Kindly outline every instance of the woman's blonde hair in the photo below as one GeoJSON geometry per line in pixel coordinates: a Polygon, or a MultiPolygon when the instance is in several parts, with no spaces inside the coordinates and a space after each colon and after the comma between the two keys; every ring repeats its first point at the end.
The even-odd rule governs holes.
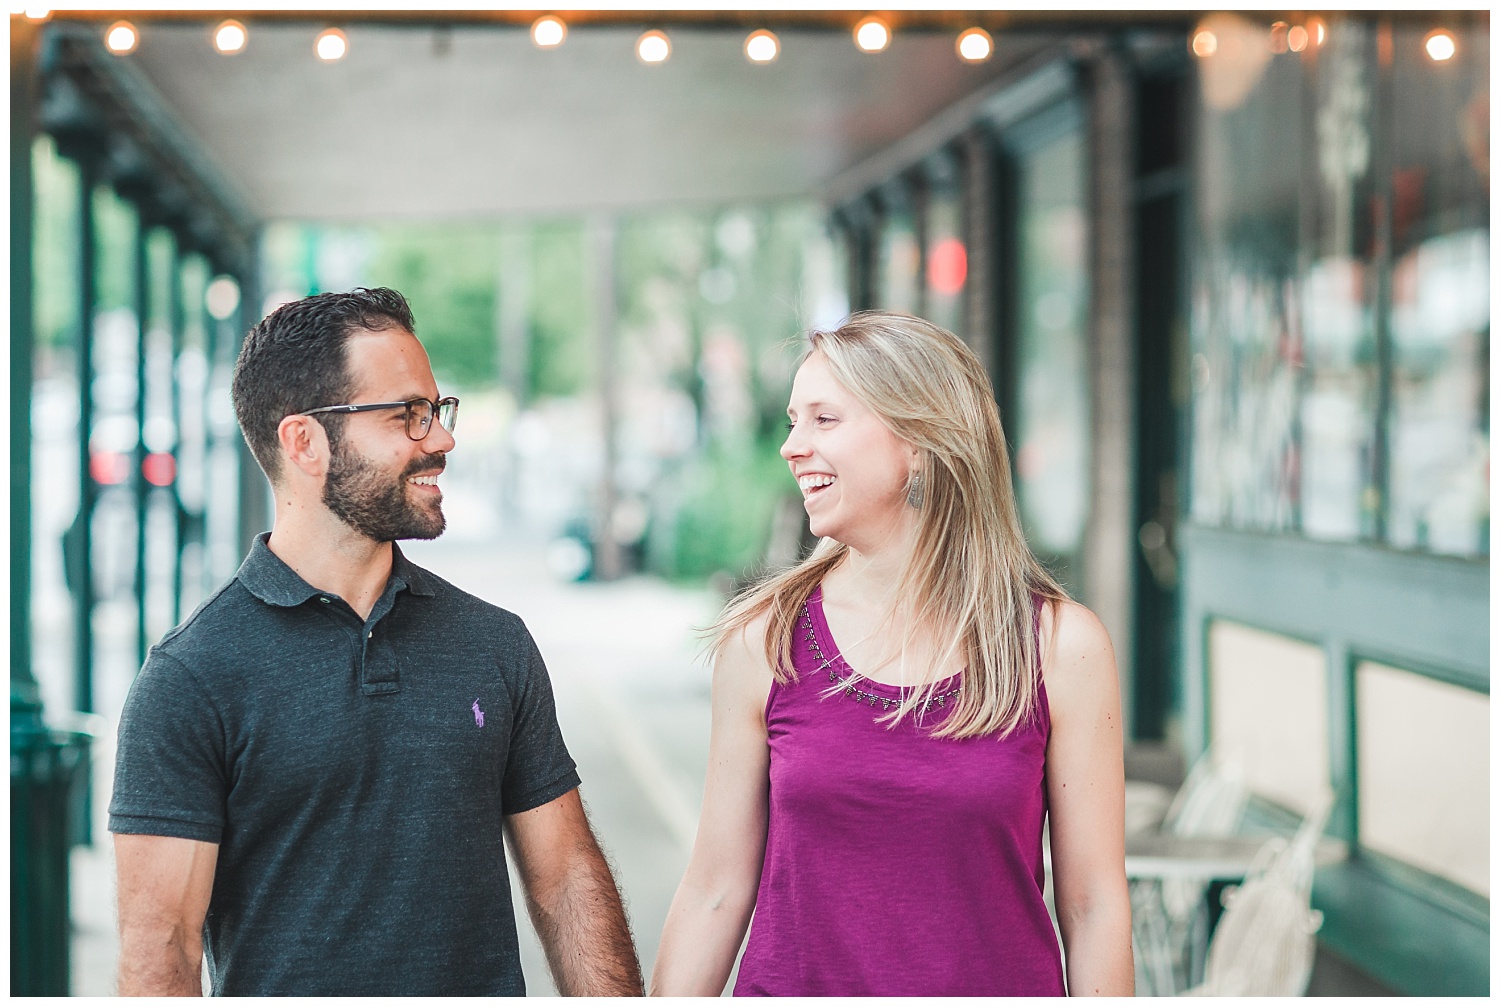
{"type": "MultiPolygon", "coordinates": [[[[990,381],[979,359],[957,336],[928,321],[899,312],[862,310],[831,331],[812,331],[804,359],[821,352],[838,382],[919,453],[920,502],[915,545],[899,577],[895,597],[912,601],[901,648],[904,653],[919,630],[936,631],[946,643],[937,668],[961,656],[965,667],[956,699],[943,704],[950,714],[931,732],[937,737],[961,738],[996,733],[1003,737],[1036,713],[1039,654],[1033,627],[1033,597],[1058,603],[1067,595],[1028,549],[1016,512],[1007,449],[990,381]]],[[[728,605],[710,631],[712,654],[763,614],[767,616],[764,647],[775,678],[783,684],[795,680],[791,647],[804,604],[823,579],[848,554],[848,546],[824,538],[806,559],[744,591],[728,605]]],[[[931,699],[934,682],[915,690],[887,719],[892,725],[931,699]]]]}

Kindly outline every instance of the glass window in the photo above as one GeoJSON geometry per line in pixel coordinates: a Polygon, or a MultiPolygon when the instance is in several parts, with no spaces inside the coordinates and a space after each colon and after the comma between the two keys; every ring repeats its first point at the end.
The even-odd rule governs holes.
{"type": "Polygon", "coordinates": [[[1081,588],[1074,568],[1088,518],[1091,405],[1089,393],[1088,342],[1087,180],[1084,140],[1080,130],[1072,128],[1019,153],[1016,161],[1018,258],[1016,317],[1019,387],[1010,433],[1014,441],[1018,504],[1031,544],[1075,590],[1081,588]]]}
{"type": "Polygon", "coordinates": [[[1456,32],[1456,52],[1441,62],[1428,55],[1426,26],[1394,27],[1343,19],[1330,27],[1321,45],[1248,59],[1201,58],[1196,163],[1196,255],[1192,269],[1192,516],[1200,522],[1253,530],[1298,531],[1314,539],[1384,540],[1394,546],[1470,556],[1488,553],[1489,185],[1488,39],[1484,29],[1456,32]],[[1381,247],[1389,229],[1389,259],[1381,247]]]}
{"type": "Polygon", "coordinates": [[[877,305],[882,308],[916,313],[918,309],[919,269],[920,249],[913,210],[906,193],[889,195],[883,201],[877,257],[877,287],[875,294],[877,305]]]}
{"type": "Polygon", "coordinates": [[[1297,56],[1267,54],[1268,62],[1239,64],[1211,59],[1200,60],[1202,106],[1198,124],[1196,260],[1191,283],[1192,373],[1195,393],[1192,411],[1192,515],[1197,521],[1263,530],[1294,527],[1298,458],[1296,446],[1297,387],[1303,355],[1302,329],[1297,316],[1296,282],[1302,151],[1300,123],[1305,84],[1297,56]]]}
{"type": "Polygon", "coordinates": [[[1371,538],[1376,532],[1379,504],[1375,472],[1375,446],[1379,379],[1374,322],[1378,289],[1375,270],[1375,230],[1368,207],[1372,205],[1374,174],[1371,170],[1374,81],[1374,32],[1368,25],[1346,22],[1337,24],[1314,61],[1289,52],[1273,58],[1307,67],[1313,112],[1310,159],[1315,168],[1303,214],[1309,263],[1299,274],[1300,296],[1292,323],[1301,325],[1304,358],[1297,410],[1298,507],[1301,530],[1310,537],[1337,539],[1371,538]]]}
{"type": "Polygon", "coordinates": [[[1489,74],[1488,39],[1484,30],[1462,33],[1454,57],[1437,63],[1423,50],[1424,32],[1417,28],[1398,28],[1393,32],[1392,201],[1391,408],[1387,429],[1389,460],[1388,539],[1395,545],[1463,555],[1486,554],[1488,538],[1489,392],[1489,74]]]}
{"type": "Polygon", "coordinates": [[[926,224],[925,284],[927,317],[936,324],[963,336],[963,303],[968,271],[967,249],[963,239],[962,204],[956,178],[933,183],[928,196],[926,224]]]}

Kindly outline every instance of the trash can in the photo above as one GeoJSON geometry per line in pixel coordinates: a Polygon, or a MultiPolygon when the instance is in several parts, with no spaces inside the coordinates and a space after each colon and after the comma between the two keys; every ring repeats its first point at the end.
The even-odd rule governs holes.
{"type": "Polygon", "coordinates": [[[86,789],[93,733],[87,730],[66,730],[47,726],[34,717],[13,718],[11,737],[12,765],[11,800],[11,995],[68,995],[70,971],[70,918],[69,851],[81,836],[81,817],[89,812],[79,795],[86,789]]]}

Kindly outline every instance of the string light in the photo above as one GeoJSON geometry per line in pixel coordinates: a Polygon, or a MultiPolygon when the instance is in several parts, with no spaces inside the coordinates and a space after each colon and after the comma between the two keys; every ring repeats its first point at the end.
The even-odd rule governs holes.
{"type": "Polygon", "coordinates": [[[215,49],[222,54],[230,55],[240,53],[245,49],[249,35],[244,25],[232,19],[225,21],[218,25],[213,34],[213,44],[215,49]]]}
{"type": "Polygon", "coordinates": [[[29,20],[38,21],[44,21],[48,19],[51,13],[50,9],[28,8],[23,11],[25,17],[29,20]]]}
{"type": "Polygon", "coordinates": [[[122,20],[114,23],[107,28],[104,37],[105,44],[109,51],[117,55],[124,55],[134,52],[139,42],[139,32],[132,23],[122,20]]]}
{"type": "Polygon", "coordinates": [[[642,34],[637,41],[636,50],[638,58],[643,62],[649,64],[656,64],[664,62],[669,58],[671,51],[670,41],[664,32],[657,30],[651,30],[642,34]]]}
{"type": "Polygon", "coordinates": [[[1445,62],[1453,58],[1457,51],[1457,44],[1454,35],[1445,29],[1435,29],[1426,36],[1423,43],[1423,47],[1429,58],[1435,62],[1445,62]]]}
{"type": "Polygon", "coordinates": [[[956,47],[959,57],[967,62],[976,63],[989,59],[994,50],[993,40],[987,31],[977,26],[964,31],[958,36],[956,47]]]}
{"type": "Polygon", "coordinates": [[[1306,49],[1310,38],[1308,30],[1300,25],[1294,25],[1287,30],[1287,46],[1292,52],[1299,53],[1306,49]]]}
{"type": "Polygon", "coordinates": [[[1313,45],[1317,47],[1323,46],[1327,40],[1328,32],[1325,22],[1320,17],[1311,17],[1306,22],[1306,26],[1311,36],[1313,45]]]}
{"type": "Polygon", "coordinates": [[[757,30],[747,36],[744,46],[745,55],[752,62],[760,64],[767,64],[776,60],[779,55],[780,47],[779,40],[775,34],[768,30],[757,30]]]}
{"type": "Polygon", "coordinates": [[[553,48],[558,46],[565,40],[567,32],[566,24],[558,17],[551,15],[546,15],[539,18],[532,24],[531,33],[533,43],[540,48],[553,48]]]}
{"type": "Polygon", "coordinates": [[[316,55],[325,62],[334,62],[340,60],[347,54],[349,47],[348,39],[344,32],[336,28],[329,28],[320,33],[316,38],[314,47],[316,55]]]}
{"type": "Polygon", "coordinates": [[[1191,39],[1191,51],[1196,57],[1205,58],[1212,56],[1218,49],[1218,41],[1213,32],[1206,30],[1200,30],[1191,39]]]}
{"type": "Polygon", "coordinates": [[[854,29],[854,39],[857,45],[862,51],[872,53],[884,51],[890,44],[892,36],[890,28],[881,18],[871,15],[858,22],[854,29]]]}

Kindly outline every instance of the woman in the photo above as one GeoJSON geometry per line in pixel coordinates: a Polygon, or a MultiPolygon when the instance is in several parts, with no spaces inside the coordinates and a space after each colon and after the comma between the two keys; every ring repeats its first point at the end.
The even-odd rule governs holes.
{"type": "Polygon", "coordinates": [[[755,917],[734,992],[744,995],[1028,995],[1064,993],[1062,962],[1043,898],[1042,817],[1048,814],[1056,911],[1067,959],[1067,989],[1077,994],[1129,995],[1133,983],[1128,896],[1123,870],[1123,759],[1117,678],[1108,635],[1090,611],[1072,602],[1030,554],[1018,525],[999,416],[983,366],[957,337],[921,319],[889,312],[861,312],[832,332],[815,332],[793,385],[784,455],[802,491],[811,529],[822,541],[808,559],[735,600],[716,626],[710,754],[702,816],[690,863],[668,914],[653,978],[653,993],[715,995],[722,991],[753,910],[755,917]]]}

